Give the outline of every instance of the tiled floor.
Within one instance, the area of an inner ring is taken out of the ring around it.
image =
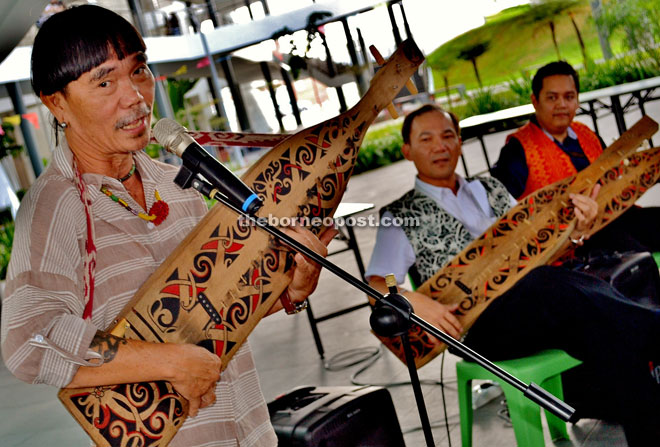
[[[279,314],[264,319],[250,337],[266,399],[270,400],[295,387],[302,385],[325,386],[348,386],[361,364],[337,371],[326,370],[316,351],[309,324],[305,315],[289,316]],[[0,447],[26,446],[73,447],[88,445],[86,436],[56,399],[56,390],[45,386],[31,386],[18,381],[0,364]],[[406,161],[352,178],[345,196],[345,202],[374,202],[376,209],[406,192],[413,185],[414,167]],[[351,349],[377,348],[380,344],[370,332],[367,309],[363,309],[320,323],[319,327],[327,359]],[[516,445],[511,427],[496,414],[501,407],[497,399],[475,412],[474,446],[501,447]],[[311,300],[315,315],[320,316],[363,301],[367,298],[327,272],[323,272],[318,289]],[[583,420],[569,428],[570,440],[558,442],[556,446],[626,446],[621,427],[594,420]],[[408,385],[389,388],[408,447],[425,446],[423,434],[418,428],[419,420],[412,391]],[[408,376],[404,365],[387,351],[357,379],[365,383],[382,384],[406,380]],[[445,393],[452,445],[460,445],[454,365],[457,358],[448,353],[444,366]],[[448,445],[443,412],[442,394],[439,385],[424,385],[424,396],[432,423],[437,424],[433,431],[436,445]],[[375,236],[375,228],[356,228],[356,235],[366,263],[369,259]],[[439,380],[441,363],[439,357],[419,371],[421,378],[431,381]],[[351,252],[344,252],[329,259],[354,274],[358,274]],[[469,161],[475,160],[470,169],[480,170],[478,156],[480,149],[476,143],[469,143],[464,149]],[[505,135],[495,135],[485,138],[489,147],[500,148]],[[644,204],[660,204],[660,192],[652,191]],[[660,112],[657,106],[649,111],[656,120],[660,118]],[[603,123],[600,129],[616,129]],[[606,142],[611,142],[613,136],[605,135]],[[491,160],[496,159],[496,153],[490,153]],[[546,446],[553,444],[546,438]],[[633,115],[628,123],[636,121]]]

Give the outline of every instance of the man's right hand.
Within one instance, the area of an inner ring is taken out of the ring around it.
[[[405,296],[412,305],[416,315],[435,326],[456,339],[460,339],[463,330],[462,326],[453,312],[457,309],[458,304],[450,306],[445,305],[432,299],[426,295],[415,292],[405,292]]]
[[[222,362],[218,356],[201,347],[191,344],[163,343],[155,343],[138,340],[120,338],[100,330],[95,337],[90,348],[102,355],[105,360],[100,366],[83,366],[79,368],[67,388],[77,388],[101,386],[122,383],[134,383],[164,380],[170,382],[176,391],[189,401],[189,415],[196,416],[198,409],[211,405],[215,400],[215,388],[221,372]]]
[[[448,306],[434,300],[428,296],[414,291],[402,291],[401,293],[406,297],[413,307],[414,313],[421,318],[456,339],[460,339],[463,330],[462,326],[453,312],[457,309],[458,305]],[[386,295],[389,291],[384,278],[379,276],[371,276],[368,284]],[[369,298],[373,304],[373,298]],[[441,342],[434,338],[439,344]]]
[[[191,344],[171,344],[172,351],[172,379],[169,380],[175,390],[189,402],[189,416],[195,416],[199,409],[215,403],[215,392],[216,384],[220,378],[222,362],[218,356],[201,347]]]
[[[576,218],[576,225],[570,236],[571,240],[580,240],[577,244],[579,246],[583,245],[583,240],[588,240],[591,235],[590,232],[594,224],[598,214],[599,206],[596,199],[601,188],[601,185],[597,183],[593,188],[589,196],[577,194],[570,194],[569,196],[574,206],[574,211]]]

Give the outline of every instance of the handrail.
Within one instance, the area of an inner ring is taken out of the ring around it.
[[[624,115],[632,105],[638,105],[645,116],[644,103],[660,99],[660,95],[654,97],[650,96],[656,88],[660,88],[660,76],[637,81],[608,87],[579,94],[580,107],[577,114],[591,116],[594,130],[600,136],[597,120],[605,114],[598,115],[598,111],[604,109],[613,114],[620,136],[626,129]],[[460,121],[461,133],[464,142],[473,138],[478,138],[480,142],[487,169],[490,170],[491,165],[483,136],[508,130],[515,131],[523,122],[534,114],[534,109],[531,103],[485,114],[469,117]],[[631,97],[626,104],[622,106],[620,96],[631,94]],[[466,174],[470,176],[465,158],[462,154],[462,163]],[[471,175],[481,175],[488,171],[482,171]],[[609,98],[609,105],[600,100]],[[642,92],[647,92],[643,97]],[[652,147],[654,142],[650,141]]]

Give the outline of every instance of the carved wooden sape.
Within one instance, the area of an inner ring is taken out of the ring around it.
[[[135,297],[121,313],[116,330],[128,338],[160,342],[193,343],[207,347],[222,357],[223,366],[227,364],[258,322],[269,310],[290,281],[288,273],[293,261],[293,253],[270,240],[265,232],[241,223],[232,211],[220,205],[214,207],[139,290]],[[322,218],[331,217],[340,201],[353,169],[364,134],[376,117],[393,99],[424,59],[414,41],[405,41],[375,76],[368,91],[358,104],[343,114],[286,138],[249,169],[242,179],[265,201],[257,216]],[[99,446],[122,446],[159,447],[166,446],[186,418],[188,405],[167,382],[158,382],[62,390],[59,395],[65,406]],[[318,233],[322,225],[311,228]]]
[[[596,200],[600,207],[593,231],[597,231],[615,219],[638,200],[660,178],[660,147],[636,153],[637,148],[657,131],[659,125],[649,117],[644,117],[602,153],[595,162],[577,174],[540,189],[526,197],[499,219],[480,237],[472,242],[450,262],[416,290],[445,304],[459,304],[457,316],[465,332],[493,300],[505,292],[533,268],[550,263],[566,253],[571,247],[567,242],[576,220],[569,198],[570,193],[589,194],[596,182],[602,185]],[[414,326],[409,335],[418,368],[429,362],[446,348],[446,344],[439,344],[419,327]],[[404,363],[405,358],[399,338],[380,338]]]

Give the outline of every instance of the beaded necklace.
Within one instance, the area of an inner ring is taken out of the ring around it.
[[[134,173],[136,169],[136,165],[134,161],[133,164],[127,175],[121,178],[118,178],[117,180],[123,183],[124,182],[131,178]]]
[[[133,209],[122,199],[113,194],[103,185],[100,190],[111,199],[122,206],[134,215],[148,222],[148,226],[152,228],[161,224],[165,220],[169,213],[169,206],[161,198],[157,190],[155,190],[155,196],[156,200],[149,211],[148,215],[142,212],[137,211]]]

